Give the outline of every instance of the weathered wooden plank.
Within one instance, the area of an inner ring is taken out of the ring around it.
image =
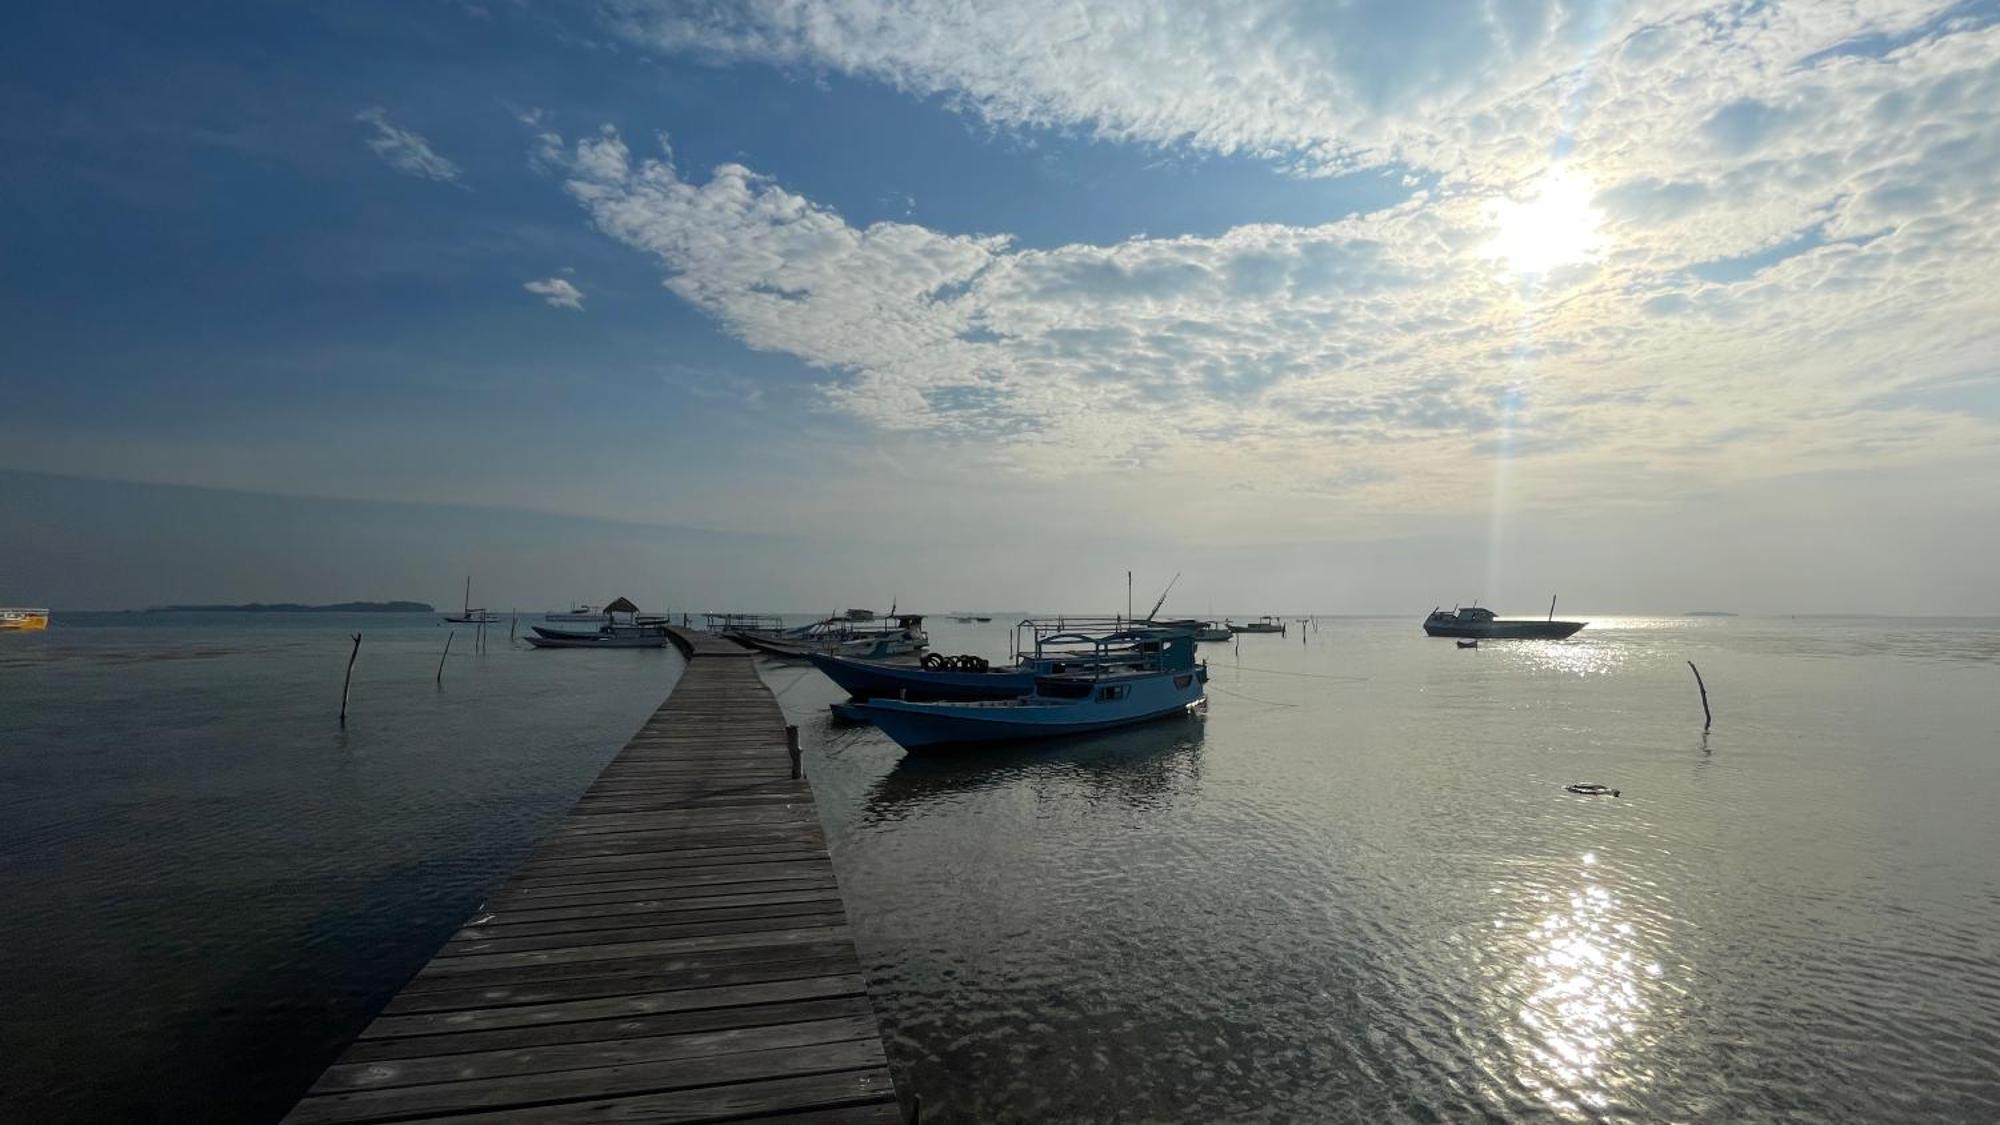
[[[808,889],[776,892],[754,892],[662,900],[565,907],[484,911],[467,921],[467,928],[488,926],[631,915],[681,915],[696,916],[711,910],[840,900],[836,889]]]
[[[534,1105],[553,1101],[660,1092],[730,1082],[810,1075],[886,1065],[880,1038],[768,1050],[725,1053],[697,1059],[676,1059],[428,1085],[306,1096],[285,1120],[291,1125],[398,1120],[418,1113]]]
[[[463,956],[479,954],[547,950],[584,946],[730,934],[743,934],[811,926],[839,927],[845,924],[845,911],[835,910],[770,917],[745,918],[567,931],[545,934],[485,936],[448,942],[438,956]]]
[[[605,1019],[670,1012],[866,994],[857,975],[846,974],[700,989],[681,989],[534,1005],[519,1005],[449,1012],[380,1017],[362,1032],[361,1039],[376,1039]]]
[[[693,1033],[650,1036],[634,1035],[594,1041],[472,1051],[431,1057],[339,1063],[327,1070],[309,1092],[316,1094],[391,1088],[663,1061],[735,1052],[768,1050],[879,1038],[872,1016],[849,1016]]]
[[[558,918],[535,921],[515,921],[492,916],[481,916],[486,921],[467,925],[450,938],[448,944],[571,932],[598,931],[612,927],[671,926],[712,921],[781,917],[841,910],[838,896],[829,893],[790,902],[776,902],[694,911],[675,910],[629,913],[600,914],[573,918]]]
[[[654,972],[670,972],[735,965],[742,965],[853,953],[851,944],[844,935],[829,935],[823,941],[786,945],[698,951],[669,958],[652,955],[492,969],[441,974],[432,973],[428,965],[405,986],[405,993],[484,987],[539,985],[562,981],[632,976]]]
[[[884,1068],[734,1084],[658,1094],[581,1101],[444,1118],[412,1118],[414,1125],[569,1125],[602,1122],[644,1122],[667,1125],[723,1121],[810,1121],[817,1125],[898,1125],[894,1088]],[[799,1113],[834,1114],[859,1112],[860,1116],[820,1116],[801,1118]]]
[[[396,1015],[491,1008],[519,1004],[541,1004],[684,989],[729,987],[734,985],[859,974],[858,957],[851,950],[837,950],[802,958],[792,957],[662,972],[648,963],[631,970],[605,975],[419,991],[401,993],[383,1014]]]

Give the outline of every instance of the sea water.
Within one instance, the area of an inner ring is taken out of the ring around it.
[[[1568,642],[1490,642],[1470,651],[1424,637],[1413,619],[1332,618],[1201,650],[1212,671],[1208,712],[1120,732],[1000,751],[912,758],[870,728],[835,727],[824,709],[840,693],[806,665],[764,661],[765,679],[804,734],[808,767],[898,1082],[932,1121],[1665,1120],[1995,1120],[2000,1096],[2000,620],[1601,618]],[[272,1120],[548,829],[670,688],[681,662],[671,651],[523,651],[492,634],[482,655],[459,629],[440,689],[432,678],[447,628],[434,620],[230,615],[60,617],[50,633],[0,642],[0,1120]],[[1009,628],[931,619],[935,648],[1004,658]],[[347,730],[334,723],[349,632],[364,632]],[[1690,659],[1706,679],[1715,717],[1706,732]],[[1570,783],[1604,783],[1620,796],[1575,796]]]

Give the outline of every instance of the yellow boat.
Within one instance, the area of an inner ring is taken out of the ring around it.
[[[47,629],[49,622],[49,611],[44,608],[0,608],[0,631],[39,631]]]

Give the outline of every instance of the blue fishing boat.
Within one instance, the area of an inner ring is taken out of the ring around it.
[[[1192,623],[1157,624],[1124,622],[1105,632],[1070,631],[1044,625],[1036,626],[1032,666],[1064,661],[1064,671],[1034,674],[1029,692],[1009,700],[917,702],[905,699],[876,698],[846,705],[847,714],[872,722],[908,750],[1042,738],[1099,731],[1188,712],[1205,703],[1206,665],[1196,661]],[[1083,655],[1071,668],[1067,661]]]
[[[948,660],[931,653],[921,665],[855,658],[820,652],[807,652],[806,659],[855,699],[900,698],[915,700],[995,700],[1016,698],[1032,691],[1036,672],[1032,668],[1020,666],[994,668],[981,661]]]

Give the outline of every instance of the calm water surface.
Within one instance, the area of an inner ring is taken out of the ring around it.
[[[1345,619],[1205,650],[1213,672],[1209,714],[1100,737],[960,760],[908,759],[876,732],[828,725],[832,685],[797,665],[767,664],[766,679],[805,731],[811,772],[899,1081],[934,1121],[2000,1120],[2000,621],[1604,619],[1566,643],[1517,642],[1468,651],[1422,637],[1413,620]],[[368,620],[348,733],[331,723],[350,620],[106,618],[0,644],[0,886],[2,1119],[271,1119],[562,812],[665,693],[680,665],[669,652],[492,652],[452,657],[441,694],[430,681],[443,631],[427,619]],[[937,648],[1004,656],[1008,630],[932,620]],[[1688,658],[1707,676],[1718,722],[1705,737]],[[1620,798],[1568,796],[1569,781],[1616,785]]]
[[[1343,620],[1206,649],[1213,676],[1209,715],[1031,751],[952,761],[906,758],[875,731],[832,728],[819,715],[833,689],[793,667],[766,671],[814,745],[813,777],[900,1081],[924,1096],[927,1120],[2000,1120],[2000,621],[1603,619],[1569,642],[1490,644],[1474,652],[1425,638],[1412,620]],[[1003,655],[1007,630],[943,624],[933,634],[939,649]],[[1703,669],[1718,719],[1706,736],[1688,658]],[[1568,796],[1570,781],[1619,787],[1621,798]]]

